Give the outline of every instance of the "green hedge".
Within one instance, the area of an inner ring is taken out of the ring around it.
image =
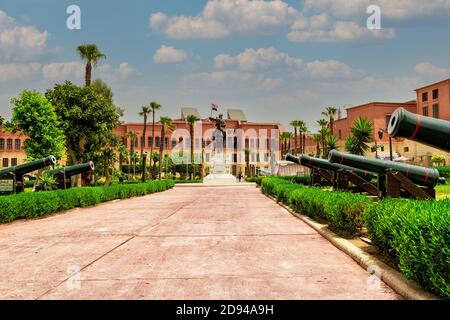
[[[324,222],[328,222],[330,228],[340,234],[346,236],[355,236],[363,226],[362,215],[364,208],[372,202],[368,197],[361,195],[344,192],[333,192],[315,188],[311,188],[301,185],[292,183],[283,178],[274,177],[270,177],[262,180],[262,191],[267,194],[274,196],[277,200],[289,205],[296,211],[309,216],[314,219]]]
[[[435,167],[439,172],[441,176],[445,177],[447,179],[447,183],[450,183],[450,166],[438,166],[436,167]]]
[[[430,201],[404,200],[387,199],[369,206],[364,213],[364,218],[372,240],[386,253],[395,258],[399,268],[407,277],[420,283],[426,288],[446,298],[450,298],[450,200]]]
[[[17,219],[26,218],[35,218],[63,211],[77,207],[85,207],[116,199],[124,199],[166,190],[174,186],[174,182],[170,180],[163,180],[137,184],[115,185],[100,187],[89,187],[33,193],[24,193],[0,197],[0,223],[6,223]]]
[[[309,185],[311,180],[311,179],[310,175],[306,174],[304,175],[288,176],[280,177],[286,180],[296,184]]]
[[[255,177],[246,177],[245,180],[247,182],[253,182],[257,184],[257,185],[261,185],[262,180],[266,177],[262,176],[257,176]]]

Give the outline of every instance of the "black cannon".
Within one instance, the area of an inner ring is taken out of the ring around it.
[[[395,138],[400,137],[419,142],[429,146],[448,151],[450,151],[450,121],[441,120],[409,112],[403,108],[398,108],[392,115],[389,121],[388,130],[389,136]]]
[[[378,174],[378,191],[381,198],[388,196],[393,197],[398,197],[402,196],[423,199],[435,198],[435,192],[433,188],[439,183],[445,183],[445,178],[441,177],[436,169],[382,160],[350,154],[343,153],[333,150],[329,154],[329,162],[341,164],[369,171]],[[417,186],[417,185],[425,187],[424,189]]]
[[[330,162],[324,159],[316,158],[304,155],[302,155],[298,158],[288,153],[286,160],[300,164],[311,169],[311,186],[327,186],[332,185],[335,190],[346,190],[356,192],[366,192],[372,195],[377,195],[377,188],[370,182],[376,177],[374,174],[367,171],[343,165]],[[350,187],[350,182],[357,187]]]
[[[23,176],[28,173],[44,168],[48,166],[56,164],[56,160],[54,156],[49,156],[39,160],[35,160],[24,164],[18,165],[1,170],[0,171],[0,193],[2,194],[15,193],[22,192],[24,188],[23,180]]]
[[[46,171],[44,173],[52,176],[56,179],[59,189],[65,189],[71,187],[71,177],[78,174],[94,171],[95,167],[93,162],[92,161],[83,164],[79,164],[67,167],[60,168],[52,170]]]

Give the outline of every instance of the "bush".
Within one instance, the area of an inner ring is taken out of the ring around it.
[[[386,199],[367,207],[364,213],[364,218],[372,240],[386,253],[395,259],[399,268],[407,277],[420,283],[426,288],[446,298],[450,298],[450,271],[449,267],[450,257],[450,234],[449,230],[450,214],[450,200],[432,201],[402,200]]]
[[[296,184],[309,185],[311,180],[311,178],[309,174],[307,174],[303,175],[289,176],[280,177],[286,180]]]
[[[256,176],[254,177],[246,177],[245,180],[247,182],[252,182],[258,184],[256,185],[261,185],[262,180],[266,177],[262,176]]]
[[[5,223],[22,218],[35,218],[45,216],[53,213],[60,212],[77,207],[85,207],[116,199],[124,199],[148,194],[163,191],[174,186],[174,182],[170,180],[162,180],[138,184],[115,185],[100,187],[89,187],[33,193],[24,193],[0,197],[0,223]]]
[[[450,166],[438,166],[436,167],[435,167],[439,172],[441,176],[446,178],[447,179],[447,183],[450,183]]]

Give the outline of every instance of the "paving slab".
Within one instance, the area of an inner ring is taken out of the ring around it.
[[[107,203],[96,207],[81,209],[37,220],[16,222],[0,226],[0,267],[9,276],[0,278],[0,298],[7,299],[261,299],[401,299],[394,291],[382,282],[376,281],[352,259],[335,247],[306,224],[266,197],[253,185],[218,187],[196,186],[192,185],[142,197]]]

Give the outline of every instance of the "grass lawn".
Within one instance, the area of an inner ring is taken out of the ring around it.
[[[435,187],[436,193],[436,197],[437,199],[450,198],[450,184],[447,184],[443,185],[439,185]]]

